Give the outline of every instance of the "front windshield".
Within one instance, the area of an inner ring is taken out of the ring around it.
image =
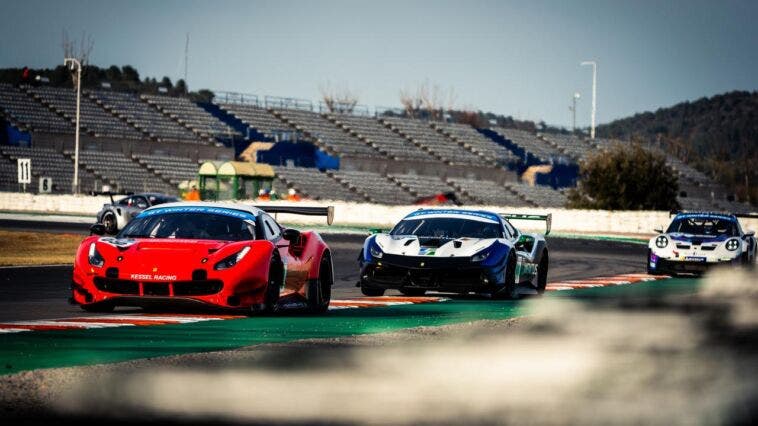
[[[156,195],[152,195],[148,197],[150,201],[153,206],[166,203],[173,202],[177,202],[178,198],[170,196]]]
[[[738,236],[738,231],[735,222],[731,220],[712,218],[680,218],[674,220],[668,228],[667,233],[680,233],[697,235],[718,236]]]
[[[450,239],[454,239],[466,237],[473,238],[502,238],[502,229],[500,224],[466,219],[454,218],[420,218],[418,219],[406,219],[399,222],[390,233],[392,235],[413,235],[421,237],[429,237]]]
[[[129,222],[119,234],[117,238],[172,238],[189,239],[234,241],[253,240],[255,233],[255,223],[251,220],[245,220],[235,217],[217,214],[203,213],[166,213],[139,217]]]

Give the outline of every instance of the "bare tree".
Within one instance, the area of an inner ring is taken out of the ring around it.
[[[433,120],[442,120],[444,117],[444,112],[452,109],[456,98],[454,90],[451,88],[447,91],[442,89],[438,84],[430,85],[427,80],[423,83],[419,84],[414,92],[404,89],[400,91],[400,101],[409,117],[414,117],[418,114],[423,112],[428,117]]]
[[[88,65],[90,56],[94,46],[94,41],[91,35],[87,35],[83,30],[80,40],[70,39],[66,30],[62,30],[62,41],[61,45],[63,50],[64,58],[74,58],[78,60],[83,68]],[[76,85],[76,71],[71,69],[72,84]]]
[[[333,88],[328,82],[324,85],[320,85],[319,89],[323,102],[329,112],[338,113],[352,113],[358,103],[358,96],[346,87]]]

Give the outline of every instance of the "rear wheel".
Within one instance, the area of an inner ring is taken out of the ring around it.
[[[538,266],[537,277],[536,289],[539,294],[543,294],[546,288],[549,264],[549,258],[547,250],[544,249],[542,257]]]
[[[505,276],[505,282],[503,287],[499,289],[501,291],[494,291],[491,298],[498,299],[510,299],[514,300],[519,298],[518,285],[516,277],[516,258],[513,252],[511,252],[508,257],[506,265]]]
[[[330,254],[327,251],[322,257],[322,259],[319,270],[319,279],[309,281],[307,299],[308,311],[312,313],[325,313],[328,309],[331,297],[331,290],[333,283],[333,272]]]
[[[412,288],[401,288],[403,289],[399,289],[400,293],[401,293],[406,296],[410,296],[412,297],[417,296],[421,296],[425,295],[426,291],[426,290],[422,289]]]
[[[111,234],[111,235],[116,234],[118,230],[118,226],[116,217],[114,213],[110,212],[106,212],[102,219],[102,223],[105,229],[106,233]]]

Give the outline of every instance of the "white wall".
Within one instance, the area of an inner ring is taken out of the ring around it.
[[[466,208],[490,210],[496,212],[532,213],[541,214],[550,212],[553,216],[553,232],[569,233],[573,232],[603,234],[652,234],[654,228],[665,227],[670,221],[668,212],[652,211],[616,211],[527,208],[511,208],[500,206],[466,206]],[[51,214],[65,214],[95,216],[104,203],[111,202],[107,196],[38,195],[0,192],[0,211],[8,211]],[[335,205],[335,225],[383,227],[390,227],[405,215],[419,208],[419,206],[391,206],[337,202],[302,202],[297,205]],[[325,218],[280,214],[277,219],[287,222],[306,224],[325,224]],[[523,221],[515,224],[522,229],[544,230],[543,223]],[[758,219],[740,219],[744,229],[758,230]],[[253,202],[245,202],[245,204],[262,204]],[[288,202],[277,202],[283,204]]]

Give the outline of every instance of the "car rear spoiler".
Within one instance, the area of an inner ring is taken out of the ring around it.
[[[294,206],[264,205],[254,207],[269,213],[274,214],[279,213],[314,216],[326,216],[328,225],[332,225],[334,218],[334,206],[320,207]]]
[[[552,215],[553,214],[549,213],[545,215],[529,214],[509,213],[500,213],[501,217],[508,220],[527,220],[546,221],[546,231],[544,235],[548,235],[550,233],[552,224]]]
[[[114,195],[119,195],[130,196],[135,194],[132,192],[127,192],[122,194],[118,194],[110,191],[101,192],[93,191],[89,193],[93,196],[97,196],[106,195],[110,197],[111,203],[111,204],[115,204],[114,198]]]
[[[738,218],[745,218],[758,219],[758,214],[754,213],[733,213],[713,212],[699,211],[677,210],[672,210],[668,213],[670,217],[682,213],[696,213],[711,214],[730,215],[734,216]]]

